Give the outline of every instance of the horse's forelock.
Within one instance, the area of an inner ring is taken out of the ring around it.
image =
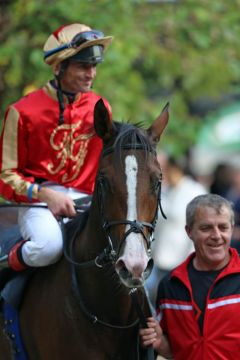
[[[121,152],[125,145],[131,145],[131,147],[134,151],[135,146],[137,150],[139,144],[144,151],[145,149],[145,153],[147,157],[148,152],[152,150],[154,148],[153,147],[147,135],[146,131],[143,130],[139,125],[135,125],[126,123],[121,123],[116,126],[117,130],[117,135],[114,144],[114,148],[115,156],[117,157],[121,157]]]

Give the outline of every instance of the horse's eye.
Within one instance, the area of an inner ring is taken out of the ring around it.
[[[98,180],[101,185],[102,189],[102,190],[106,191],[110,191],[111,187],[110,182],[107,176],[105,175],[107,174],[102,173],[98,176],[99,180]]]
[[[154,193],[158,193],[159,188],[160,184],[160,179],[154,179],[152,182],[152,184],[151,188],[152,186],[152,190]]]

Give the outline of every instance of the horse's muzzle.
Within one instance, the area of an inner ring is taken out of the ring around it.
[[[142,271],[142,266],[136,265],[131,269],[128,269],[122,258],[120,258],[116,263],[115,267],[116,271],[117,272],[122,283],[127,287],[131,288],[136,287],[140,287],[144,286],[145,281],[149,276],[152,270],[153,266],[153,260],[150,258],[148,261],[146,268]]]

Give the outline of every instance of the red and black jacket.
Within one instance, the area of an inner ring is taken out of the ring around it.
[[[199,310],[193,299],[191,286],[188,274],[188,264],[196,254],[191,254],[186,261],[176,268],[167,276],[162,281],[159,286],[157,303],[158,305],[157,310],[161,326],[169,338],[174,360],[235,360],[240,358],[240,262],[238,254],[235,249],[230,248],[231,258],[229,263],[217,277],[210,288],[207,297],[204,318],[203,331],[201,332],[198,324]]]

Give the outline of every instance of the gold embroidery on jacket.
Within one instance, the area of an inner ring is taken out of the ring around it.
[[[48,165],[48,169],[51,174],[56,174],[63,169],[69,159],[74,163],[71,168],[72,176],[70,176],[67,171],[62,177],[62,183],[74,180],[78,175],[84,162],[87,152],[88,144],[90,140],[93,136],[94,132],[86,134],[77,135],[77,131],[80,128],[81,122],[75,124],[65,124],[61,125],[54,129],[51,135],[50,139],[50,143],[52,147],[56,152],[56,157],[58,161],[57,165],[50,163]]]
[[[2,168],[2,172],[6,169],[13,168],[17,168],[18,164],[18,157],[17,153],[18,145],[18,134],[17,136],[18,128],[19,114],[15,108],[14,107],[10,107],[5,123],[4,129],[3,142]]]

